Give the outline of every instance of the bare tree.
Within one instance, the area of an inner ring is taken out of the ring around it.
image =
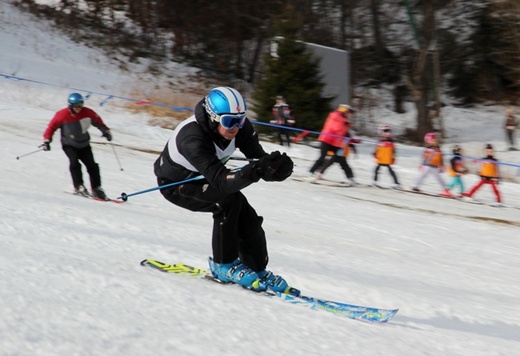
[[[496,53],[495,60],[506,69],[510,89],[514,89],[512,97],[516,98],[518,90],[520,90],[520,2],[517,0],[502,0],[494,2],[491,8],[493,19],[499,23],[501,41],[493,46]],[[514,100],[505,100],[508,101],[516,101],[518,104],[518,99]]]
[[[432,116],[428,110],[429,98],[429,82],[432,67],[428,65],[431,60],[430,53],[434,45],[435,33],[435,0],[429,0],[422,3],[423,14],[422,23],[418,35],[419,48],[417,52],[415,60],[411,68],[405,68],[404,73],[404,79],[410,91],[417,110],[417,114],[416,139],[420,139],[426,133],[433,129]]]
[[[376,55],[380,58],[385,58],[385,48],[383,39],[381,34],[379,10],[379,0],[370,0],[370,11],[372,15],[372,23],[374,40],[375,50]]]

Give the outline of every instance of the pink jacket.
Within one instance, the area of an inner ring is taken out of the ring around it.
[[[341,112],[336,110],[330,113],[327,118],[324,125],[320,135],[318,138],[319,141],[329,144],[335,147],[341,147],[345,136],[348,134],[349,128],[349,123],[345,116]]]

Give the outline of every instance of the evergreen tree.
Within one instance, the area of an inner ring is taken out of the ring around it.
[[[296,120],[296,126],[303,129],[314,130],[320,130],[325,118],[331,109],[330,103],[333,98],[324,98],[321,93],[324,86],[319,67],[319,59],[313,55],[303,42],[297,41],[292,36],[284,37],[278,44],[277,57],[265,56],[264,61],[264,73],[255,87],[253,95],[254,102],[252,106],[260,121],[269,122],[272,118],[272,109],[277,95],[282,95],[290,106]]]

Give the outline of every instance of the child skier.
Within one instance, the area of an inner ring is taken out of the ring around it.
[[[465,191],[463,182],[461,176],[469,172],[465,165],[464,160],[462,156],[462,149],[459,145],[455,145],[452,150],[454,157],[450,161],[450,165],[448,169],[448,172],[451,177],[451,181],[448,186],[448,189],[451,190],[456,187],[459,187],[460,191],[460,194],[462,197]]]
[[[448,191],[447,186],[442,177],[441,174],[444,170],[443,158],[443,154],[438,142],[437,133],[431,132],[426,134],[424,139],[426,146],[426,148],[423,153],[423,161],[420,167],[421,173],[412,189],[414,192],[422,192],[419,188],[425,178],[429,175],[433,175],[437,180],[443,189],[442,196],[452,197],[451,193]]]
[[[394,188],[400,188],[400,184],[396,175],[392,167],[395,162],[396,151],[392,136],[391,129],[389,125],[381,125],[378,130],[379,136],[379,141],[377,145],[374,154],[376,161],[377,165],[374,172],[374,178],[373,185],[377,187],[378,174],[381,167],[387,167],[389,172],[392,177],[394,181]]]
[[[500,174],[498,164],[498,160],[494,156],[493,146],[491,144],[487,144],[485,148],[486,150],[486,157],[482,158],[480,165],[479,176],[480,174],[481,180],[466,194],[463,195],[466,197],[471,198],[479,188],[480,189],[484,184],[490,184],[498,203],[501,203],[502,201],[498,186],[500,178]]]

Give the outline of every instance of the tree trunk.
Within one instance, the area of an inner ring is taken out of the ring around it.
[[[383,60],[385,56],[384,53],[384,43],[381,36],[379,16],[379,0],[370,0],[370,9],[372,16],[372,23],[374,34],[374,38],[375,52],[379,60]]]
[[[394,91],[394,111],[397,113],[401,114],[406,112],[406,111],[403,104],[404,104],[404,99],[406,88],[406,86],[400,84],[395,86]]]
[[[429,95],[428,74],[429,68],[428,63],[430,46],[434,38],[435,28],[435,11],[434,0],[424,2],[423,9],[423,21],[419,35],[419,43],[420,47],[412,71],[408,76],[406,74],[404,79],[412,94],[413,100],[416,106],[417,113],[416,124],[416,137],[417,141],[421,141],[425,133],[433,130],[432,118],[428,109]]]

